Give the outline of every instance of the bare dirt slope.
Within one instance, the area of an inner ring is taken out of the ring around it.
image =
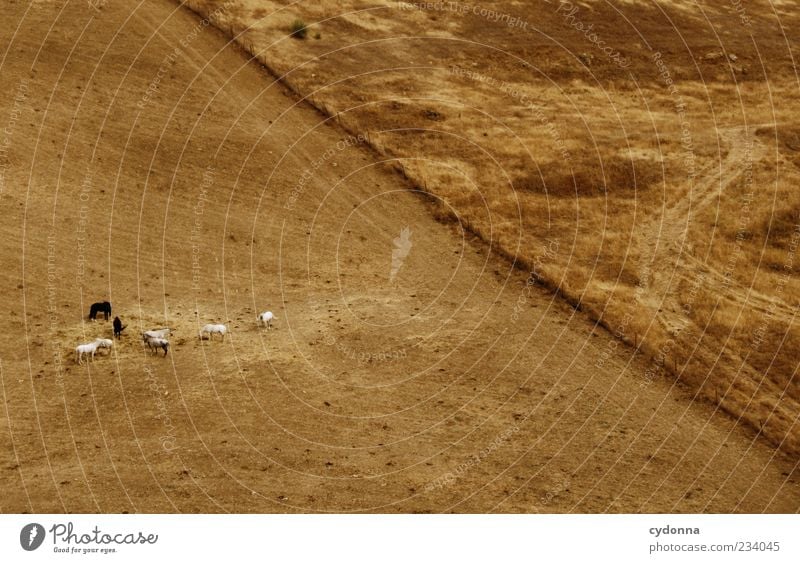
[[[667,380],[647,378],[647,366],[559,299],[526,284],[528,278],[456,226],[437,223],[427,202],[388,164],[293,97],[210,26],[167,1],[127,5],[113,1],[97,12],[84,3],[5,3],[0,118],[7,125],[1,198],[4,332],[0,336],[0,449],[0,508],[3,512],[342,511],[416,512],[798,511],[800,500],[796,463]],[[75,344],[110,334],[110,323],[83,321],[90,302],[109,299],[128,327],[109,357],[78,367],[71,355]],[[139,329],[173,326],[171,353],[166,358],[147,355],[136,336]],[[224,341],[198,341],[197,329],[207,322],[227,322],[232,332]],[[279,315],[273,331],[258,330],[254,315],[267,308]]]

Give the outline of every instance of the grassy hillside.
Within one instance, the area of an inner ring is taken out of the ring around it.
[[[799,134],[792,103],[800,85],[794,64],[798,17],[787,4],[746,3],[553,2],[416,3],[348,1],[331,5],[245,0],[227,2],[192,0],[186,4],[204,15],[223,6],[216,23],[299,93],[351,131],[365,135],[384,156],[395,159],[416,185],[436,196],[442,221],[458,221],[572,303],[651,359],[646,379],[675,376],[695,390],[697,398],[709,400],[787,451],[800,452],[800,387],[796,375],[800,335],[795,317],[800,296],[796,251],[800,239]],[[306,26],[304,39],[290,35],[296,21]]]
[[[5,2],[0,75],[7,87],[0,92],[0,282],[0,307],[6,323],[0,342],[0,513],[143,512],[798,512],[800,493],[796,458],[773,448],[754,431],[693,398],[694,390],[650,373],[653,364],[625,347],[585,315],[534,282],[567,259],[569,267],[582,268],[573,245],[554,230],[570,224],[564,210],[578,198],[542,196],[540,184],[530,183],[530,200],[551,202],[552,238],[524,235],[536,275],[510,266],[508,246],[486,244],[451,214],[488,233],[528,232],[512,221],[501,223],[494,207],[515,198],[494,200],[483,215],[445,206],[468,193],[436,197],[413,191],[416,184],[396,172],[400,165],[304,102],[217,29],[169,0],[88,5],[82,0],[67,2]],[[110,322],[86,320],[89,304],[107,299],[128,328],[109,353],[81,366],[73,358],[76,344],[111,335]],[[421,107],[387,94],[400,113],[376,112],[442,126],[457,117],[442,101]],[[446,168],[428,159],[419,168],[463,179],[492,171],[453,152]],[[169,356],[149,354],[142,346],[139,330],[173,327]],[[497,125],[469,149],[499,158],[518,149],[488,141],[506,130]],[[210,322],[224,322],[231,329],[224,341],[198,340],[197,330]],[[444,152],[448,130],[404,137]],[[255,314],[269,308],[279,317],[273,330],[258,329]],[[303,41],[290,38],[293,53],[318,39],[312,25]],[[390,141],[397,132],[370,133],[370,141]],[[275,29],[285,38],[296,13]],[[415,160],[402,158],[408,172]]]

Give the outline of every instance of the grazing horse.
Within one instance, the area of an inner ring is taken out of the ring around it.
[[[111,312],[111,304],[107,301],[101,302],[93,303],[90,308],[89,319],[95,321],[97,313],[103,313],[106,321],[109,319]]]
[[[113,344],[112,340],[108,339],[99,338],[92,342],[77,346],[75,350],[77,357],[77,361],[79,365],[83,364],[82,360],[84,356],[89,356],[89,360],[93,360],[98,349],[103,348],[109,349],[109,354]]]
[[[155,337],[147,339],[146,343],[151,351],[157,352],[160,347],[164,352],[164,356],[166,357],[169,347],[169,341],[163,338]]]
[[[271,329],[271,324],[273,320],[278,318],[270,311],[267,311],[260,314],[257,318],[260,325]]]
[[[199,336],[200,340],[203,340],[205,335],[208,335],[208,339],[211,341],[213,334],[220,334],[223,341],[228,330],[225,324],[206,324],[199,332]]]
[[[77,363],[81,366],[83,363],[83,356],[89,356],[89,358],[93,360],[96,352],[99,346],[97,341],[85,344],[78,345],[75,350],[77,358]]]
[[[113,321],[113,329],[115,338],[121,338],[121,332],[125,329],[127,325],[123,325],[119,317],[115,317]]]

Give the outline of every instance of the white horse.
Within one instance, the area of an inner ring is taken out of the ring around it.
[[[92,361],[99,346],[97,340],[90,343],[80,345],[76,347],[77,362],[79,365],[83,365],[82,359],[84,355],[88,355]]]
[[[225,324],[206,324],[199,332],[199,337],[201,340],[204,338],[204,334],[208,334],[209,341],[212,338],[213,334],[220,334],[224,341],[224,337],[228,330]]]
[[[260,314],[257,318],[260,326],[265,326],[263,327],[271,328],[271,322],[277,318],[271,311],[267,311]]]
[[[96,353],[99,348],[111,349],[113,345],[113,341],[111,339],[97,338],[91,343],[79,345],[76,349],[77,358],[78,364],[82,365],[82,359],[84,355],[88,355],[92,361]]]
[[[169,347],[169,341],[163,338],[157,338],[149,338],[146,343],[150,350],[157,353],[158,349],[162,349],[164,352],[164,356],[166,357]]]

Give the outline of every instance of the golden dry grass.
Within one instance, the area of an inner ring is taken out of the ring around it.
[[[369,3],[353,0],[330,8],[310,3],[246,2],[229,8],[217,23],[303,96],[351,131],[365,133],[382,156],[398,160],[404,174],[439,200],[439,218],[457,219],[522,267],[535,269],[537,277],[652,359],[654,376],[677,376],[696,390],[698,399],[710,400],[787,451],[800,452],[800,389],[796,376],[799,334],[794,317],[800,292],[796,258],[800,195],[794,187],[800,177],[800,139],[789,100],[796,94],[797,81],[787,46],[796,47],[796,36],[774,34],[775,16],[764,2],[747,4],[747,19],[724,6],[703,5],[704,21],[697,7],[630,3],[580,5],[578,18],[615,44],[631,63],[623,69],[607,58],[553,4],[488,2],[480,6],[519,18],[526,26],[511,27],[484,17],[451,9],[402,9],[395,2]],[[320,36],[301,43],[287,40],[288,24],[298,17],[309,23],[310,34]],[[201,13],[209,13],[219,2],[196,0],[188,4]],[[785,30],[798,18],[780,11]]]
[[[9,54],[1,68],[8,87],[0,103],[7,139],[0,198],[4,220],[0,264],[9,329],[0,338],[3,414],[0,418],[0,510],[7,512],[603,512],[798,512],[800,494],[796,456],[785,455],[705,404],[691,404],[691,392],[653,368],[671,364],[672,352],[648,363],[558,298],[529,284],[538,278],[628,341],[646,316],[632,318],[621,328],[626,300],[638,299],[644,312],[665,281],[649,262],[672,264],[670,256],[637,233],[654,231],[644,205],[659,200],[660,187],[575,198],[513,189],[513,180],[560,157],[548,131],[514,103],[489,105],[493,91],[473,94],[511,127],[434,100],[399,99],[392,89],[377,90],[384,80],[400,89],[418,85],[412,73],[369,77],[340,91],[349,98],[315,97],[316,105],[379,96],[386,112],[367,105],[343,120],[352,127],[361,118],[393,126],[368,130],[372,146],[428,159],[404,157],[393,166],[429,187],[441,225],[429,216],[430,204],[407,188],[413,185],[379,162],[381,154],[355,142],[326,160],[349,135],[325,121],[214,29],[167,0],[153,0],[133,6],[111,1],[95,12],[81,3],[7,3]],[[111,352],[90,365],[76,366],[70,352],[78,342],[110,333],[109,322],[84,322],[87,302],[108,298],[129,329]],[[564,112],[554,119],[575,162],[594,152],[590,128],[565,130],[571,105],[554,95]],[[313,26],[296,50],[336,43],[338,27],[324,28],[303,14],[281,14],[275,33],[287,39],[292,20],[301,16]],[[168,357],[145,354],[135,331],[167,325],[176,327]],[[347,33],[394,33],[407,22],[354,13],[344,18]],[[414,245],[394,282],[388,277],[396,234],[411,231]],[[627,128],[636,159],[658,158],[658,144],[639,127]],[[229,322],[232,333],[222,343],[197,340],[199,324]],[[573,81],[577,70],[565,64],[564,88],[597,104],[597,91]],[[598,157],[608,161],[623,154],[610,132],[598,138]],[[268,307],[280,315],[271,332],[255,327],[255,313]],[[685,186],[670,187],[667,216],[680,217]],[[680,305],[692,304],[701,293],[683,276]],[[782,277],[761,267],[756,282],[763,291]],[[719,158],[740,158],[736,144],[726,139]],[[493,246],[458,228],[454,213]],[[644,339],[647,346],[663,331],[660,318]],[[496,255],[503,254],[533,273],[513,269]],[[778,244],[769,259],[782,264],[786,251]],[[399,132],[405,124],[424,125],[427,132]],[[497,61],[482,72],[512,73]],[[463,107],[472,90],[452,90]],[[446,20],[426,30],[445,37]],[[451,133],[467,131],[454,151]],[[584,113],[609,127],[603,112]],[[28,94],[19,104],[14,96],[24,83]],[[453,208],[434,198],[446,191]],[[664,150],[672,167],[681,157]],[[424,23],[435,14],[410,14]],[[726,250],[717,235],[711,248]]]

